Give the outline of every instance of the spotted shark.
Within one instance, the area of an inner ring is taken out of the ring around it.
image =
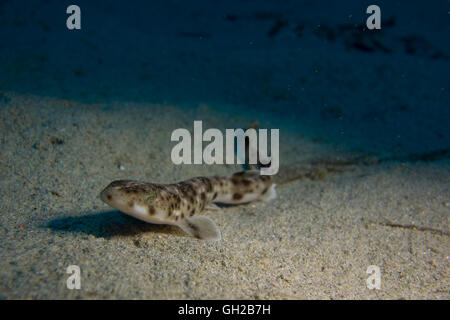
[[[129,180],[119,180],[111,182],[100,194],[101,200],[112,207],[143,221],[155,224],[164,224],[177,226],[190,235],[198,239],[211,240],[221,240],[221,233],[214,221],[201,213],[208,209],[215,210],[221,209],[215,203],[230,204],[239,204],[257,201],[271,201],[277,197],[275,186],[270,175],[260,175],[259,170],[249,170],[236,173],[227,177],[198,177],[172,184],[158,184]]]

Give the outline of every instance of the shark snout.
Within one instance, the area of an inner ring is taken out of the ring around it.
[[[108,187],[106,188],[100,192],[99,197],[102,201],[108,204],[110,204],[113,197],[111,190]]]

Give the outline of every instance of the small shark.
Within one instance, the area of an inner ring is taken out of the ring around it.
[[[236,173],[228,177],[197,177],[177,183],[164,185],[128,180],[120,180],[112,182],[101,192],[100,197],[108,205],[136,218],[150,223],[174,225],[179,227],[188,234],[198,239],[211,240],[221,240],[221,233],[214,221],[207,217],[198,215],[206,209],[219,210],[215,203],[234,204],[248,203],[254,201],[270,201],[276,198],[276,185],[272,181],[271,176],[263,175],[257,170],[250,170]]]

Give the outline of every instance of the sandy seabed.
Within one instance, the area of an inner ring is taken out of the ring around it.
[[[219,166],[172,165],[170,158],[170,130],[179,127],[192,128],[193,120],[201,113],[209,127],[244,127],[251,119],[235,117],[221,119],[220,115],[204,106],[188,111],[169,105],[143,105],[127,104],[125,109],[110,105],[85,105],[65,100],[41,98],[7,93],[10,100],[1,113],[2,126],[0,230],[1,242],[1,298],[202,299],[212,298],[287,299],[317,298],[322,299],[409,299],[413,298],[448,299],[448,228],[450,168],[444,161],[426,163],[383,162],[371,165],[353,164],[342,170],[313,171],[308,159],[282,144],[279,157],[284,160],[280,175],[290,170],[289,177],[298,175],[298,179],[279,181],[278,198],[272,202],[224,208],[210,215],[221,229],[223,240],[219,242],[200,241],[189,237],[176,227],[146,224],[111,209],[98,198],[98,192],[112,180],[129,178],[162,183],[173,182],[200,175],[227,175],[241,169],[235,165]],[[326,159],[329,146],[321,147],[305,138],[287,136],[284,141],[295,140],[298,149],[307,150],[308,157]],[[81,290],[68,290],[66,269],[70,264],[81,267]],[[366,285],[368,265],[378,265],[381,271],[381,290],[369,290]],[[296,164],[304,171],[290,169],[287,163]]]

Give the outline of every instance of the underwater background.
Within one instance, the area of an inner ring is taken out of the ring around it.
[[[450,184],[450,6],[448,1],[187,1],[130,1],[0,0],[0,239],[0,298],[159,299],[349,299],[410,298],[448,299]],[[114,179],[132,179],[160,183],[171,183],[196,176],[229,175],[243,168],[237,165],[174,165],[171,161],[171,132],[177,128],[193,129],[193,120],[203,120],[203,128],[246,128],[257,121],[259,128],[280,128],[280,171],[276,178],[279,196],[274,202],[223,208],[210,216],[221,228],[223,240],[215,244],[189,238],[175,227],[143,223],[110,208],[97,197],[100,191]],[[368,290],[366,283],[368,265],[379,265],[383,276],[382,290]],[[82,271],[82,289],[70,291],[66,286],[68,265],[79,265]],[[381,30],[366,29],[367,8],[374,3],[381,8]],[[68,30],[66,8],[74,3],[81,8],[81,30]]]

